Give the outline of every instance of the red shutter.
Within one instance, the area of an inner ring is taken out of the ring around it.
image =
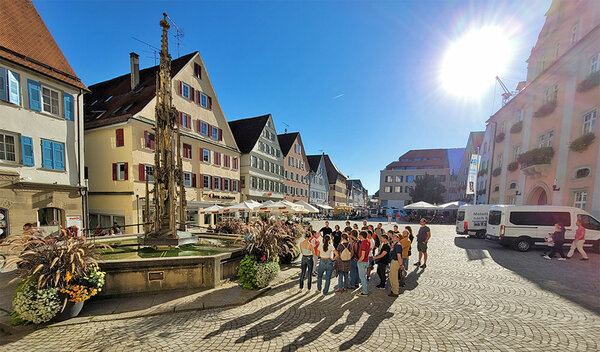
[[[153,150],[155,150],[155,135],[151,133],[150,133],[149,137],[150,141],[150,148]]]
[[[208,128],[208,136],[212,138],[212,129],[213,129],[212,125],[209,125]]]
[[[197,132],[198,133],[200,133],[201,129],[201,120],[197,120],[196,126]]]
[[[190,99],[191,101],[195,101],[195,89],[192,87],[190,87]]]
[[[198,188],[203,188],[204,186],[204,179],[202,174],[198,174],[198,176],[199,180],[198,178],[199,183],[198,184]]]
[[[182,125],[183,123],[183,113],[181,112],[179,112],[179,125]]]
[[[215,177],[213,177],[215,176],[211,177],[211,182],[212,184],[211,189],[215,189]]]
[[[196,93],[196,100],[195,100],[197,104],[200,104],[201,102],[201,93],[202,92],[198,91]]]
[[[124,146],[124,132],[122,128],[116,130],[116,146],[119,147]]]
[[[212,98],[209,96],[207,96],[208,100],[208,109],[211,110],[212,110]]]
[[[221,141],[223,140],[222,131],[223,130],[219,128],[218,131],[218,140]]]
[[[199,160],[202,161],[203,161],[203,148],[199,148]]]
[[[124,180],[128,180],[128,163],[124,163]]]
[[[114,163],[113,162],[112,167],[113,180],[117,180],[117,165],[118,164]]]
[[[192,187],[197,187],[197,181],[196,174],[194,173],[192,173]]]
[[[191,116],[189,115],[187,115],[186,118],[186,127],[190,128],[191,129],[192,124],[191,120]]]
[[[179,89],[178,93],[180,94],[178,95],[182,95],[183,84],[182,81],[179,81],[179,86],[178,84]]]
[[[143,164],[139,164],[139,180],[141,181],[145,181],[145,165]]]
[[[221,190],[224,190],[225,189],[224,184],[225,186],[225,178],[221,178]]]

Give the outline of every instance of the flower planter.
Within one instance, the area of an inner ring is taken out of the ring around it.
[[[534,117],[539,118],[545,117],[546,116],[552,113],[555,109],[557,104],[556,101],[551,101],[544,104],[534,113]]]
[[[492,171],[492,175],[493,177],[497,177],[500,176],[502,171],[500,167],[497,168]]]
[[[508,171],[513,172],[517,170],[519,166],[518,162],[516,161],[514,161],[507,165],[507,167]]]
[[[67,320],[71,318],[77,317],[80,313],[84,305],[84,302],[77,302],[67,301],[67,303],[63,311],[58,313],[57,314],[54,319],[56,321],[62,321]]]
[[[577,91],[581,93],[589,90],[599,85],[600,85],[600,71],[596,71],[588,75],[583,81],[578,84]]]
[[[521,121],[519,121],[511,126],[510,133],[514,134],[522,132],[521,131],[523,126],[523,122]]]
[[[554,155],[554,151],[552,147],[543,147],[530,150],[519,155],[517,161],[521,164],[521,168],[524,169],[530,166],[546,164],[550,164]]]
[[[500,133],[496,136],[495,141],[496,143],[500,143],[504,141],[505,137],[505,133],[503,132]]]
[[[550,166],[549,164],[540,164],[538,165],[534,165],[523,168],[521,170],[525,175],[534,179],[536,178],[543,177],[547,176]]]
[[[580,153],[588,149],[588,147],[592,144],[595,139],[595,135],[592,133],[587,133],[576,139],[571,142],[570,147],[571,151],[578,152]]]

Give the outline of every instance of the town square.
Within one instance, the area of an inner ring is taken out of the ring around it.
[[[355,351],[600,351],[600,148],[595,136],[600,97],[600,2],[592,0],[414,1],[139,1],[0,0],[0,351]]]

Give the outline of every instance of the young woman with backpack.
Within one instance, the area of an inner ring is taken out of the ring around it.
[[[341,293],[346,291],[346,289],[350,288],[349,275],[351,267],[352,249],[352,245],[349,241],[349,236],[344,232],[341,237],[341,242],[336,249],[337,258],[336,265],[338,273],[338,288],[337,293]]]

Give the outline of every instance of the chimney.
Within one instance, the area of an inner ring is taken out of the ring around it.
[[[131,83],[131,89],[132,91],[136,89],[136,88],[139,84],[139,55],[134,52],[130,52],[130,61],[131,71],[130,75]]]

